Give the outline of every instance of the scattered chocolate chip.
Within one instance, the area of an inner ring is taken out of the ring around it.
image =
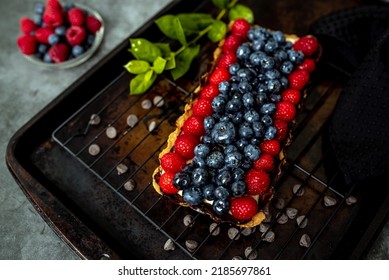
[[[346,203],[347,205],[351,205],[357,203],[357,199],[356,197],[351,195],[352,196],[347,197],[346,199]]]
[[[295,195],[300,197],[304,195],[305,191],[304,186],[303,188],[301,184],[295,184],[292,189],[293,194],[295,194]]]
[[[126,122],[129,127],[133,128],[136,124],[138,122],[138,118],[135,114],[131,114],[127,116]]]
[[[265,233],[264,234],[263,240],[270,243],[273,242],[274,242],[275,238],[275,233],[272,231],[268,231]]]
[[[308,248],[311,244],[311,239],[308,234],[303,234],[300,239],[299,244],[299,245],[303,247],[307,247]]]
[[[165,242],[164,246],[164,250],[166,251],[170,251],[175,250],[175,246],[174,242],[170,239],[169,239]]]
[[[164,100],[162,96],[158,95],[156,96],[155,96],[153,100],[153,104],[157,107],[162,107],[164,104]]]
[[[286,215],[287,215],[289,219],[293,219],[296,218],[297,214],[298,214],[298,210],[294,208],[290,207],[289,206],[286,210]]]
[[[220,228],[218,224],[216,223],[211,223],[209,229],[210,233],[214,236],[216,236],[220,234]]]
[[[128,191],[133,191],[135,188],[135,181],[133,179],[129,179],[124,185],[124,189]]]
[[[101,123],[101,120],[100,116],[96,114],[92,114],[90,117],[89,124],[93,125],[97,125]]]
[[[99,154],[101,150],[99,145],[95,144],[91,144],[88,149],[88,151],[90,155],[95,156]]]
[[[148,99],[146,99],[141,102],[141,107],[146,110],[150,109],[152,106],[152,102]]]
[[[267,224],[261,223],[259,226],[259,231],[262,233],[266,232],[271,227]]]
[[[337,200],[334,198],[330,196],[325,195],[323,199],[324,200],[324,204],[326,207],[330,207],[335,205],[337,204]]]
[[[235,256],[231,259],[234,260],[242,260],[244,259],[240,256]]]
[[[308,220],[305,215],[300,215],[302,216],[298,216],[296,219],[297,225],[301,228],[305,228],[307,226],[308,222]]]
[[[197,249],[198,245],[198,242],[194,240],[186,240],[185,245],[189,252],[193,252]]]
[[[111,126],[109,126],[108,128],[107,126],[106,133],[107,137],[111,139],[114,139],[117,135],[117,131],[115,127]]]
[[[272,214],[271,213],[267,213],[266,216],[265,220],[262,222],[271,222],[272,216]]]
[[[288,222],[288,220],[289,220],[287,215],[283,213],[280,213],[277,218],[277,223],[282,224],[284,224]]]
[[[127,172],[128,171],[128,167],[125,164],[121,163],[116,167],[117,171],[117,174],[120,175],[121,175]]]
[[[153,121],[149,124],[148,128],[149,132],[152,132],[156,127],[156,123],[157,122]]]
[[[232,240],[238,240],[240,237],[240,233],[238,229],[234,227],[230,227],[232,228],[229,228],[228,233],[228,237]]]
[[[248,228],[244,228],[241,230],[241,234],[245,236],[249,236],[250,235],[256,231],[256,228],[254,227],[246,227]]]
[[[274,207],[277,209],[281,210],[282,209],[285,207],[285,200],[282,198],[279,197],[275,199]]]
[[[245,257],[250,260],[256,259],[258,255],[257,251],[255,250],[250,246],[246,247],[246,248],[244,252]]]
[[[188,227],[192,227],[194,223],[194,219],[193,216],[188,214],[189,215],[186,215],[183,219],[183,224]]]

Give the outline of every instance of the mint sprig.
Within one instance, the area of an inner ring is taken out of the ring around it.
[[[169,70],[173,79],[177,80],[187,73],[193,61],[199,53],[200,49],[199,40],[206,35],[208,39],[215,43],[223,39],[227,32],[227,25],[222,19],[227,14],[229,22],[238,18],[244,18],[253,24],[254,18],[252,10],[248,7],[237,3],[239,0],[212,0],[213,4],[221,10],[215,19],[210,14],[202,13],[181,13],[176,15],[168,14],[158,18],[155,22],[159,29],[165,36],[174,41],[177,41],[180,46],[176,51],[172,50],[170,44],[166,43],[152,42],[143,38],[131,38],[129,52],[133,55],[134,59],[130,61],[124,66],[127,71],[135,75],[130,82],[130,95],[137,95],[145,93],[153,84],[158,76],[164,72]]]

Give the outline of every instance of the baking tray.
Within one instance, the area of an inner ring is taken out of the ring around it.
[[[335,70],[340,67],[328,61],[321,61],[308,89],[309,94],[304,109],[299,115],[294,141],[287,151],[287,162],[281,178],[277,183],[277,197],[270,210],[273,218],[268,222],[269,228],[255,231],[246,237],[242,231],[237,239],[228,237],[229,224],[219,224],[220,234],[214,237],[209,230],[210,219],[191,210],[171,203],[154,192],[151,183],[151,175],[158,162],[158,153],[164,147],[167,135],[174,129],[174,122],[197,85],[201,76],[208,68],[211,52],[216,45],[204,42],[201,53],[187,75],[176,83],[168,77],[160,77],[149,92],[140,96],[129,96],[128,84],[131,77],[122,67],[132,58],[128,52],[129,43],[126,39],[94,68],[80,78],[26,124],[13,136],[8,146],[6,158],[8,167],[27,197],[49,225],[82,259],[230,259],[236,256],[244,257],[244,249],[251,246],[258,252],[258,259],[354,259],[363,258],[388,215],[389,193],[382,189],[368,190],[375,182],[349,186],[344,183],[328,146],[327,123],[348,75]],[[241,1],[255,10],[259,24],[288,33],[304,34],[312,21],[330,10],[359,4],[354,1],[328,1],[328,7],[302,1],[267,3],[263,1]],[[174,1],[159,12],[155,18],[167,13],[198,11],[213,12],[210,1]],[[295,218],[281,224],[277,218],[288,206],[298,209],[299,215],[307,216],[308,226],[304,228],[297,226]],[[152,19],[129,37],[141,37],[156,41],[164,41]],[[165,104],[147,111],[139,106],[144,99],[152,99],[157,95],[163,95]],[[140,120],[135,127],[129,128],[124,120],[129,113],[136,113]],[[88,147],[93,143],[99,143],[103,152],[96,158],[88,154]],[[120,133],[115,139],[107,139],[104,129],[113,125]],[[312,244],[308,248],[298,245],[302,233],[311,236]],[[102,123],[97,126],[89,125],[90,116],[95,113],[101,115]],[[195,251],[189,251],[184,244],[188,240],[196,240],[199,245]],[[163,247],[167,239],[171,239],[176,247],[175,251],[164,251]],[[332,207],[325,206],[322,200],[329,195],[338,202]],[[127,191],[124,185],[130,178],[137,184],[133,191]],[[301,197],[291,191],[296,184],[306,191]],[[122,163],[129,167],[126,173],[118,175],[117,166]],[[182,219],[188,215],[193,216],[193,223],[185,226]],[[345,202],[349,196],[357,197],[357,203],[349,205]],[[151,132],[147,129],[151,121],[156,121],[156,128]],[[270,242],[267,238],[272,231],[276,238]]]

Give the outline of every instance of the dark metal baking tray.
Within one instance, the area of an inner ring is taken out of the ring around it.
[[[293,218],[284,224],[278,223],[275,217],[284,211],[271,206],[272,219],[268,224],[276,239],[272,242],[265,241],[266,232],[257,231],[247,236],[241,235],[233,241],[227,235],[229,224],[220,224],[221,233],[214,237],[209,231],[210,219],[187,208],[173,204],[156,194],[151,185],[151,175],[158,162],[158,154],[165,144],[167,136],[174,128],[174,122],[208,66],[214,45],[204,42],[200,56],[187,75],[177,82],[167,77],[161,77],[149,92],[140,96],[129,96],[128,85],[131,76],[122,68],[131,58],[128,52],[129,43],[126,39],[93,69],[80,78],[26,124],[13,136],[8,146],[6,158],[8,167],[23,191],[48,224],[82,259],[230,259],[236,255],[244,257],[244,249],[251,245],[258,251],[258,259],[362,259],[388,215],[389,195],[383,188],[372,191],[368,188],[375,183],[346,186],[328,146],[326,125],[347,77],[327,61],[321,61],[308,89],[309,94],[303,111],[299,115],[293,144],[287,149],[287,162],[281,178],[277,183],[277,203],[281,197],[288,207],[293,207],[308,218],[308,226],[300,229]],[[270,3],[263,1],[242,1],[254,9],[259,24],[288,33],[304,34],[313,20],[332,10],[359,4],[353,1],[329,1],[325,6],[303,1],[278,1]],[[195,11],[212,12],[210,1],[174,1],[154,17],[158,18],[161,14]],[[164,41],[151,20],[130,36],[147,38],[153,41]],[[165,104],[147,111],[140,107],[141,100],[152,99],[156,95],[163,95]],[[124,121],[129,113],[136,113],[141,119],[135,127],[129,128]],[[103,152],[96,158],[86,152],[91,143],[99,143]],[[120,133],[114,140],[105,137],[105,128],[113,125]],[[310,248],[299,246],[299,239],[304,232],[312,238]],[[99,113],[103,122],[97,126],[88,125],[92,113]],[[200,243],[194,252],[187,251],[185,243],[190,238]],[[169,237],[177,247],[174,251],[163,251],[163,245]],[[324,195],[336,198],[337,205],[328,207],[323,204]],[[131,193],[124,188],[124,183],[131,178],[137,185]],[[292,187],[298,184],[306,190],[301,197],[292,192]],[[116,168],[121,162],[130,168],[126,173],[119,175]],[[194,217],[194,224],[186,227],[182,221],[187,214]],[[358,199],[357,203],[348,206],[346,199],[351,195]],[[156,121],[157,127],[150,133],[147,128],[151,121]]]

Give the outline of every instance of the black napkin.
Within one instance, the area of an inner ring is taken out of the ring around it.
[[[389,7],[384,5],[365,5],[335,12],[320,19],[311,26],[310,32],[318,38],[323,47],[323,59],[329,59],[336,62],[337,66],[350,73],[351,76],[339,98],[333,115],[330,121],[329,132],[330,141],[340,168],[344,175],[346,183],[353,183],[389,173]]]

